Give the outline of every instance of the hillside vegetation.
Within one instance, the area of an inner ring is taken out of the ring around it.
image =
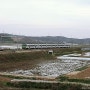
[[[12,42],[25,43],[65,43],[63,42],[70,43],[83,44],[90,44],[90,38],[81,39],[73,38],[69,38],[62,36],[47,36],[35,37],[27,36],[15,35],[3,33],[0,34],[0,41],[7,42]],[[1,39],[1,36],[5,36],[6,37],[2,37]],[[7,37],[8,36],[10,37]]]

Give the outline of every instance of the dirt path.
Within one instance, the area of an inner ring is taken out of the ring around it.
[[[48,80],[54,81],[55,79],[55,77],[42,76],[38,76],[32,75],[33,76],[26,75],[16,74],[12,74],[4,72],[0,72],[0,75],[9,76],[18,77],[29,78],[33,79],[32,78],[39,80],[46,80],[50,81]]]

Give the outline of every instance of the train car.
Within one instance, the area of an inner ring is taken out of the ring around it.
[[[22,49],[39,49],[52,48],[70,48],[72,46],[69,44],[22,44]]]

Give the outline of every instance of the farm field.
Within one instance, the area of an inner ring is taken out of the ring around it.
[[[78,60],[74,61],[76,60],[50,60],[52,61],[48,61],[38,64],[37,63],[37,67],[33,69],[25,70],[18,70],[10,72],[7,73],[14,74],[29,75],[33,75],[44,76],[51,77],[55,77],[55,78],[60,75],[66,74],[75,70],[78,68],[82,67],[87,65],[89,63],[86,61],[82,61]]]
[[[70,78],[83,79],[90,79],[90,66],[84,70],[78,72],[77,70],[76,73],[72,72],[74,73],[70,73],[66,76],[70,76],[68,77]]]
[[[88,54],[86,53],[83,57],[79,54],[74,53],[72,54],[62,55],[57,58],[55,56],[47,54],[47,52],[45,51],[30,52],[26,51],[26,52],[19,53],[15,53],[11,54],[13,53],[4,54],[0,55],[2,56],[0,60],[1,63],[0,64],[1,65],[0,69],[1,73],[0,71],[1,76],[0,74],[1,85],[0,87],[4,87],[5,83],[9,82],[15,78],[21,78],[23,76],[24,76],[23,78],[28,78],[32,77],[31,79],[49,80],[53,81],[51,80],[56,80],[57,77],[61,75],[63,75],[70,74],[66,76],[69,76],[71,78],[80,78],[78,79],[82,78],[84,79],[89,78],[90,74],[90,73],[88,73],[90,70],[89,66],[87,69],[86,69],[80,72],[80,71],[77,73],[75,73],[77,69],[79,69],[86,66],[90,64],[89,56],[89,52]],[[70,75],[71,72],[72,72],[75,71],[74,74]],[[75,59],[72,59],[73,58],[75,57]],[[36,55],[35,56],[35,57],[32,56]],[[17,58],[17,59],[15,58],[16,56]],[[81,56],[82,57],[82,61],[81,58]],[[82,75],[83,73],[83,76],[80,76]],[[88,57],[88,61],[87,59]],[[17,77],[18,75],[19,77]],[[36,90],[38,90],[37,88]],[[70,58],[71,57],[71,60]],[[6,58],[8,59],[5,59]],[[77,59],[78,58],[80,59]],[[4,60],[1,60],[2,59]],[[85,59],[87,60],[84,60]],[[81,72],[81,75],[80,74]],[[78,76],[75,76],[76,75]],[[6,87],[7,89],[7,86]]]
[[[15,75],[18,74],[16,75],[31,76],[39,76],[52,77],[56,78],[57,77],[60,75],[62,75],[75,71],[76,69],[84,67],[90,64],[90,62],[89,58],[87,58],[81,57],[83,58],[79,57],[75,57],[75,60],[74,57],[70,57],[71,55],[76,56],[76,55],[79,56],[82,54],[71,54],[67,55],[64,55],[57,58],[59,59],[52,60],[54,59],[50,60],[47,60],[43,61],[42,59],[37,61],[39,61],[37,64],[36,62],[33,64],[33,61],[32,64],[33,66],[34,65],[36,65],[32,67],[34,68],[30,68],[29,66],[32,66],[28,64],[28,68],[24,69],[26,68],[22,69],[20,69],[9,71],[6,72],[6,73],[14,75],[15,73]]]

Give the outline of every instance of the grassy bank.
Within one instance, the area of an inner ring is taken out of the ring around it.
[[[41,90],[43,89],[48,90],[46,89],[53,90],[83,90],[81,88],[83,87],[80,85],[75,84],[63,83],[36,83],[32,82],[34,83],[30,82],[19,82],[13,83],[7,82],[6,85],[10,87],[23,88],[27,88],[31,89],[32,88],[36,88],[36,90],[38,89]]]
[[[46,60],[50,60],[55,59],[55,57],[51,55],[48,54],[47,51],[39,51],[37,52],[28,52],[18,53],[14,53],[0,54],[0,71],[6,71],[16,69],[27,69],[30,68],[28,69],[32,68],[37,64],[41,62]]]
[[[53,49],[56,56],[64,55],[67,54],[78,53],[82,53],[82,52],[81,48],[55,48],[57,49]]]
[[[64,82],[66,81],[71,82],[79,83],[90,84],[90,79],[79,79],[75,78],[71,79],[68,77],[64,76],[60,76],[58,79],[59,81]]]
[[[53,59],[53,56],[48,54],[46,51],[40,51],[36,52],[30,52],[16,53],[12,53],[4,54],[0,54],[0,63],[11,62],[16,62],[25,60],[29,60],[42,59]]]
[[[76,53],[81,53],[81,49],[79,48],[55,48],[57,49],[53,49],[54,53],[54,55],[50,55],[48,54],[48,50],[44,51],[29,52],[15,53],[13,52],[9,53],[11,52],[4,54],[0,53],[0,71],[6,71],[18,69],[32,69],[33,68],[38,64],[46,60],[51,60],[55,59],[56,56],[61,55],[73,53],[78,52]]]
[[[24,82],[26,81],[20,82],[11,82],[9,79],[12,79],[12,77],[8,79],[8,77],[7,79],[6,77],[7,81],[3,80],[2,83],[0,80],[0,87],[2,88],[12,88],[12,90],[14,90],[14,88],[18,88],[15,90],[19,90],[17,89],[22,90],[34,90],[32,89],[37,90],[84,90],[81,88],[85,88],[83,89],[86,90],[88,89],[85,89],[89,87],[85,84],[86,85],[82,84],[85,83],[89,80],[86,81],[73,79],[69,79],[65,77],[61,77],[60,79],[61,80],[57,82],[59,83],[51,83],[47,82],[49,83],[41,82],[37,82],[39,83],[33,82]],[[5,89],[7,90],[9,89]]]

